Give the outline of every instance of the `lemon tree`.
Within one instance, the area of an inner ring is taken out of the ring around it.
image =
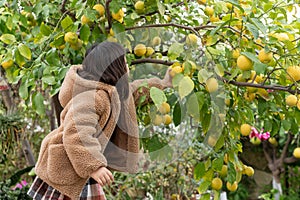
[[[160,89],[147,88],[146,84],[142,85],[142,90],[148,90],[149,95],[140,98],[137,113],[142,136],[141,145],[145,152],[149,152],[150,163],[168,163],[180,157],[177,150],[194,152],[195,157],[191,158],[193,173],[187,176],[196,182],[194,190],[203,194],[212,188],[216,197],[224,190],[231,193],[240,190],[239,184],[246,178],[255,178],[255,170],[260,170],[254,161],[246,164],[241,158],[244,146],[251,144],[252,148],[262,152],[279,190],[283,194],[280,182],[282,169],[287,165],[297,163],[299,158],[298,149],[294,151],[299,145],[300,106],[299,85],[300,78],[299,47],[299,5],[291,1],[251,1],[247,0],[207,1],[152,0],[130,1],[113,0],[65,1],[52,0],[28,1],[0,1],[0,49],[1,77],[10,87],[9,92],[3,93],[3,99],[14,99],[17,108],[33,119],[50,119],[55,109],[59,121],[60,104],[56,101],[65,74],[71,65],[81,63],[88,48],[95,42],[109,41],[121,43],[127,50],[126,56],[132,79],[150,78],[154,76],[162,78],[168,70],[172,79],[172,88]],[[249,165],[245,173],[244,164]]]

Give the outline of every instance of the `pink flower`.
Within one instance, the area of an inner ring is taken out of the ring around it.
[[[260,139],[261,140],[266,140],[270,138],[270,133],[268,132],[263,133],[264,129],[262,129],[260,133],[259,133],[255,127],[252,127],[251,129],[250,138],[256,137]]]
[[[21,189],[27,185],[29,184],[25,181],[27,180],[22,180],[21,182],[16,184],[16,186],[12,188],[12,190],[16,190],[17,188]]]

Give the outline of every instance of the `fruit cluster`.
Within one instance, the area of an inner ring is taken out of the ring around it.
[[[164,102],[159,106],[158,111],[155,116],[152,120],[153,125],[158,126],[162,124],[167,125],[171,124],[172,120],[171,116],[169,115],[170,111],[170,105],[166,102]]]

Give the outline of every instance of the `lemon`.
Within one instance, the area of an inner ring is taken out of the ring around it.
[[[67,42],[74,45],[78,42],[78,37],[76,33],[72,32],[68,32],[64,35],[64,39],[66,43]]]
[[[87,17],[88,16],[82,15],[81,19],[81,23],[84,24],[88,24],[92,21]]]
[[[204,13],[208,16],[212,16],[214,14],[214,10],[213,7],[209,6],[206,6],[204,10]]]
[[[4,69],[7,69],[11,67],[12,65],[13,67],[14,61],[11,59],[8,60],[1,63],[1,64]]]
[[[284,41],[289,40],[289,35],[288,37],[287,33],[275,33],[274,36],[280,41]]]
[[[186,38],[186,44],[190,45],[194,45],[197,44],[198,38],[195,34],[188,34]]]
[[[286,101],[286,105],[290,106],[291,107],[298,105],[297,104],[297,100],[298,102],[297,96],[290,94],[292,95],[288,95],[285,100]]]
[[[212,147],[216,145],[217,141],[217,139],[215,137],[211,136],[209,136],[207,141],[208,145]]]
[[[257,92],[257,88],[255,87],[245,87],[247,88],[247,92],[249,93],[253,93]],[[256,81],[249,80],[248,83],[258,84],[257,83]]]
[[[159,108],[159,112],[162,114],[166,114],[170,112],[170,106],[167,102],[163,102],[160,106]]]
[[[300,67],[298,66],[289,66],[287,69],[287,78],[290,80],[295,81],[299,81],[300,79]]]
[[[197,0],[197,2],[201,5],[202,4],[206,4],[206,0]]]
[[[210,93],[212,93],[218,90],[219,84],[218,86],[218,81],[214,78],[209,78],[208,80],[207,78],[206,85],[206,90]]]
[[[152,44],[153,46],[157,46],[161,44],[161,38],[159,36],[155,36],[152,40]]]
[[[70,47],[75,50],[78,50],[82,48],[82,44],[83,44],[82,40],[78,39],[77,43],[75,44],[71,44]]]
[[[113,29],[111,27],[109,33],[112,37],[113,36],[115,35]]]
[[[100,16],[100,17],[104,15],[105,13],[105,9],[103,5],[99,4],[95,4],[93,7],[94,10],[98,11],[98,12]]]
[[[210,22],[216,22],[220,21],[220,18],[215,16],[210,16]]]
[[[231,184],[232,183],[228,182],[226,184],[227,189],[232,192],[237,190],[238,186],[237,182],[235,180],[235,182]]]
[[[227,165],[223,165],[221,171],[220,170],[219,174],[221,177],[225,177],[227,175],[228,169]]]
[[[277,140],[275,139],[277,138],[271,137],[267,140],[271,143],[270,144],[274,145],[272,146],[277,146],[278,144]]]
[[[235,60],[236,59],[240,56],[240,50],[238,49],[234,49],[232,52],[232,56]]]
[[[257,94],[253,93],[245,92],[244,95],[245,100],[249,102],[251,102],[255,99],[256,95]]]
[[[172,68],[169,73],[170,73],[170,76],[173,77],[177,74],[180,73],[182,73],[183,70],[181,66],[176,66]]]
[[[146,51],[147,50],[145,45],[143,44],[139,44],[135,46],[134,50],[134,54],[138,56],[142,56],[145,55]]]
[[[240,55],[237,59],[237,64],[238,68],[239,68],[244,71],[251,70],[253,67],[253,63],[250,59],[243,55]]]
[[[163,122],[165,125],[169,125],[172,121],[172,119],[170,115],[169,114],[165,114],[163,117]]]
[[[120,22],[121,24],[123,22],[124,12],[122,9],[118,9],[120,10],[116,13],[112,12],[112,18],[115,20]]]
[[[160,115],[156,115],[153,121],[153,124],[156,126],[158,126],[162,124],[163,122],[163,117]]]
[[[146,51],[145,56],[148,57],[150,56],[154,53],[154,49],[151,47],[146,47]]]
[[[138,12],[142,12],[144,9],[144,2],[142,1],[137,1],[134,6],[135,10]]]
[[[226,7],[230,10],[232,10],[233,5],[231,3],[227,2],[226,5]]]
[[[300,159],[300,147],[296,147],[298,148],[295,148],[293,152],[293,156],[298,159]]]
[[[222,187],[223,183],[221,179],[219,178],[214,178],[211,183],[211,185],[212,189],[216,190],[220,190]]]
[[[271,52],[267,52],[263,49],[261,50],[260,51],[258,55],[259,60],[263,63],[268,63],[272,60],[273,56],[273,53]]]
[[[244,171],[244,172],[248,177],[249,175],[249,177],[254,175],[254,169],[253,168],[249,166],[245,166]]]
[[[249,136],[251,132],[251,126],[248,124],[242,124],[240,128],[241,134],[244,136]]]
[[[299,111],[300,109],[300,99],[297,103],[297,107]]]

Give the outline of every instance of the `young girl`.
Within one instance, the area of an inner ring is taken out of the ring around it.
[[[110,170],[115,170],[132,173],[136,173],[138,168],[139,138],[135,109],[135,105],[141,96],[146,96],[145,104],[149,101],[149,87],[163,88],[171,86],[171,80],[168,71],[163,80],[156,78],[135,81],[129,84],[128,75],[129,70],[126,64],[125,50],[120,44],[111,42],[104,42],[92,46],[87,53],[82,65],[72,66],[67,73],[59,94],[59,100],[63,108],[60,116],[61,120],[60,126],[45,137],[41,145],[39,156],[35,169],[37,176],[27,194],[37,200],[51,199],[55,200],[78,199],[84,200],[93,199],[106,199],[101,187],[110,184],[113,180],[113,176]],[[148,87],[138,88],[144,82],[148,82]]]

